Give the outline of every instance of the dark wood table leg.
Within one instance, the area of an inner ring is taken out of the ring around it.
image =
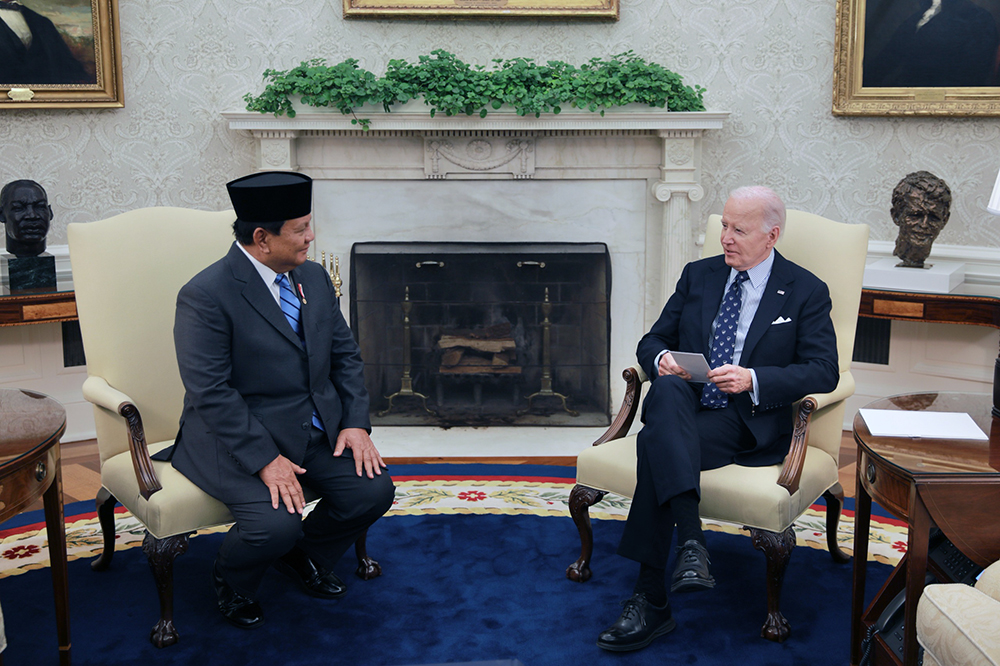
[[[850,664],[856,666],[860,663],[862,652],[862,642],[864,635],[862,624],[862,619],[865,608],[865,593],[869,538],[870,538],[871,498],[862,484],[861,458],[859,456],[857,471],[855,498],[855,510],[853,568]]]
[[[920,495],[918,484],[913,484],[910,489],[908,542],[907,549],[906,593],[904,623],[904,641],[903,666],[918,666],[918,649],[915,626],[917,605],[924,586],[927,571],[929,534],[931,522],[928,511]]]
[[[68,583],[66,537],[63,508],[63,496],[61,482],[61,467],[57,457],[53,481],[43,495],[43,500],[50,559],[50,566],[53,584],[60,662],[62,666],[71,665]]]

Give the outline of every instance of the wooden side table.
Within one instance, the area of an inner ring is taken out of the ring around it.
[[[1000,558],[1000,524],[995,520],[1000,510],[1000,419],[992,416],[993,400],[989,394],[947,393],[920,393],[892,397],[870,403],[866,408],[911,411],[968,412],[989,437],[988,441],[873,436],[860,414],[854,420],[854,437],[858,445],[851,648],[851,665],[861,662],[863,637],[898,593],[905,589],[903,665],[916,666],[918,654],[915,624],[917,603],[928,571],[928,545],[931,526],[936,526],[965,555],[983,568]],[[868,608],[863,608],[872,499],[894,515],[908,523],[907,553]],[[871,644],[872,664],[896,664],[901,662],[878,636]]]
[[[66,542],[63,508],[59,440],[66,428],[65,410],[56,400],[42,394],[16,389],[0,389],[0,454],[0,522],[19,514],[39,498],[43,499],[54,592],[60,665],[71,664]],[[10,606],[7,613],[16,612],[16,607]]]

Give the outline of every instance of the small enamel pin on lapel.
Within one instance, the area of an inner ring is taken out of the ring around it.
[[[297,283],[299,293],[303,304],[307,304],[307,303],[301,283]]]
[[[777,290],[777,294],[779,295],[783,295],[785,294],[784,290]]]

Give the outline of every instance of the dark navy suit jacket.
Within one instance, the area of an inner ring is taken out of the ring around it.
[[[301,465],[310,439],[313,406],[323,422],[332,449],[340,429],[354,427],[370,430],[368,394],[365,389],[361,353],[344,318],[327,272],[315,262],[307,262],[290,273],[291,282],[302,287],[306,302],[300,306],[306,345],[300,342],[265,283],[247,257],[234,245],[226,256],[191,279],[178,293],[174,332],[179,371],[186,390],[180,428],[172,454],[173,466],[205,491],[224,502],[269,501],[269,491],[256,473],[280,454]]]
[[[765,291],[746,338],[739,365],[755,370],[759,391],[759,405],[753,406],[749,392],[732,396],[741,417],[758,442],[754,449],[737,455],[735,462],[752,467],[780,463],[787,453],[793,424],[791,404],[810,393],[823,393],[833,391],[840,380],[835,332],[830,316],[831,302],[827,285],[811,273],[784,258],[775,250],[774,264]],[[710,358],[711,325],[719,310],[724,288],[730,272],[722,254],[687,264],[683,271],[675,291],[666,304],[658,320],[638,344],[637,357],[642,368],[654,382],[658,375],[654,359],[663,350],[703,353]]]

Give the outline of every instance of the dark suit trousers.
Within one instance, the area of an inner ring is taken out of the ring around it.
[[[355,543],[362,533],[391,507],[395,489],[391,479],[385,471],[371,480],[365,475],[357,477],[351,450],[346,449],[340,457],[334,457],[324,432],[313,427],[311,440],[301,467],[308,471],[297,478],[303,484],[322,498],[304,520],[298,513],[289,513],[282,502],[276,510],[269,501],[227,504],[236,521],[226,536],[220,549],[218,560],[221,575],[236,590],[247,597],[255,598],[257,589],[268,567],[277,559],[298,545],[317,563],[331,570],[345,552]]]
[[[754,448],[755,440],[733,404],[721,409],[703,409],[700,404],[702,384],[688,383],[672,374],[654,378],[642,407],[642,421],[644,425],[637,436],[637,484],[617,554],[653,567],[665,568],[669,557],[673,528],[676,518],[670,511],[670,499],[692,490],[700,496],[700,471],[717,468],[731,463],[739,452]]]

